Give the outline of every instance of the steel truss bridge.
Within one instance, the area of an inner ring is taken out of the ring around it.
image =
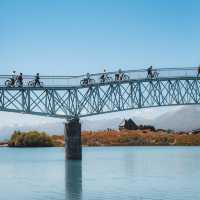
[[[68,118],[66,119],[76,118],[93,115],[112,112],[151,107],[177,105],[200,104],[200,78],[197,77],[197,68],[167,68],[163,69],[156,69],[159,73],[158,78],[146,78],[146,70],[124,71],[130,78],[129,80],[121,81],[111,81],[103,83],[98,82],[100,74],[92,74],[91,76],[95,79],[95,83],[84,86],[79,85],[80,81],[85,76],[41,76],[41,80],[45,83],[43,87],[31,87],[24,85],[24,87],[5,87],[3,82],[11,76],[4,75],[0,76],[0,111],[24,113],[55,117]],[[28,75],[24,77],[25,83],[34,78]],[[110,72],[110,76],[114,75],[114,72]]]

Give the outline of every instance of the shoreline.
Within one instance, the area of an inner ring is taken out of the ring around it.
[[[104,145],[98,146],[92,146],[82,145],[83,148],[88,148],[93,147],[94,149],[94,147],[98,148],[105,147],[117,147],[115,148],[120,147],[173,147],[171,148],[176,147],[200,147],[200,145],[117,145],[113,146],[115,145],[111,146],[112,145],[108,146]],[[20,149],[25,148],[64,148],[64,146],[57,146],[47,147],[43,146],[39,147],[29,147],[31,146],[23,147],[10,147],[7,145],[0,145],[0,148],[9,148],[13,149],[16,148],[18,149],[22,148]]]
[[[0,140],[0,147],[8,147],[8,142],[1,142]]]
[[[180,133],[168,133],[167,131],[161,130],[163,131],[141,130],[122,130],[120,131],[107,131],[87,132],[83,132],[82,135],[82,144],[85,146],[200,146],[200,134]]]
[[[139,147],[139,146],[143,147],[147,146],[151,147],[158,146],[170,146],[168,147],[175,146],[200,146],[200,134],[194,134],[182,132],[177,133],[173,132],[168,133],[167,131],[161,130],[157,131],[147,130],[124,130],[118,131],[110,130],[108,131],[98,131],[94,132],[90,131],[82,132],[81,135],[82,147],[125,147],[125,146],[129,147],[134,146]],[[50,147],[64,147],[65,143],[64,142],[64,135],[55,135],[49,136],[48,134],[44,135],[51,140],[52,144]],[[31,147],[35,148],[40,147],[48,147],[42,144],[34,146],[28,145],[10,145],[9,142],[0,142],[0,147],[15,147],[20,148]],[[34,140],[35,135],[30,141]],[[35,134],[37,135],[37,131]]]
[[[8,144],[3,144],[5,145],[0,145],[0,147],[8,147]]]

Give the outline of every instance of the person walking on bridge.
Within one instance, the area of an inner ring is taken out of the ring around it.
[[[148,77],[152,78],[153,75],[152,70],[153,72],[153,67],[151,65],[147,70],[147,75]]]
[[[38,86],[36,85],[40,86],[40,76],[38,72],[35,77],[35,86]]]

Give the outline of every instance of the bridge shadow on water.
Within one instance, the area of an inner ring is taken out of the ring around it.
[[[78,160],[69,160],[65,162],[65,184],[66,200],[81,200],[82,198],[82,162]]]

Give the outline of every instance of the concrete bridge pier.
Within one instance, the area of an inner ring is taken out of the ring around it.
[[[65,128],[64,132],[65,140],[65,155],[67,160],[80,160],[82,159],[82,155],[81,138],[81,123],[80,123],[78,118],[75,118],[70,120],[65,123]]]

